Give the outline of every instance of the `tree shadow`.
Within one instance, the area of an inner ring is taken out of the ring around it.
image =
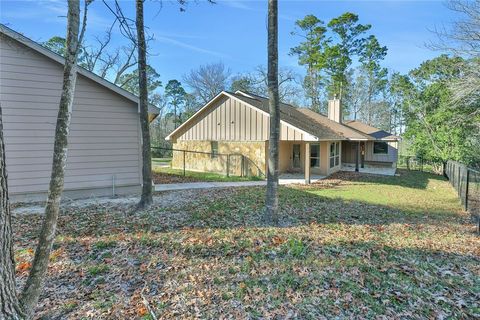
[[[264,221],[265,187],[250,187],[196,191],[198,198],[184,202],[181,206],[155,205],[147,211],[130,214],[133,208],[125,205],[95,206],[72,209],[62,213],[59,220],[57,234],[64,237],[91,236],[107,236],[111,234],[131,234],[147,232],[167,232],[181,230],[187,228],[202,229],[206,228],[221,229],[229,229],[251,227],[294,227],[313,223],[324,224],[373,225],[410,224],[414,225],[423,224],[430,225],[446,224],[464,225],[468,230],[470,221],[468,216],[463,213],[455,196],[439,201],[420,203],[374,203],[363,200],[349,199],[333,196],[326,196],[314,186],[280,187],[278,224]],[[24,219],[21,227],[25,236],[34,237],[39,229],[30,227],[41,225],[41,216],[33,216],[27,220]],[[373,177],[375,183],[393,184],[405,187],[409,183],[393,181],[396,177],[389,179]],[[428,179],[435,178],[428,174],[418,173],[417,183],[413,185],[428,184]],[[372,178],[359,177],[361,183]],[[325,188],[330,189],[338,188],[342,185],[334,185]],[[185,196],[180,192],[178,196]]]
[[[416,171],[412,171],[404,169],[397,169],[395,176],[390,176],[360,173],[345,171],[335,173],[328,177],[327,181],[332,180],[348,181],[352,184],[359,183],[359,184],[368,183],[383,185],[401,186],[402,187],[416,189],[426,189],[430,180],[440,181],[447,181],[447,179],[442,176],[426,172]],[[322,179],[316,183],[312,184],[313,186],[322,184]]]

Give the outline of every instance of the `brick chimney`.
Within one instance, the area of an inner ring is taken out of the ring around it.
[[[341,100],[336,98],[333,99],[328,101],[328,118],[336,122],[341,123],[343,119],[342,120]]]

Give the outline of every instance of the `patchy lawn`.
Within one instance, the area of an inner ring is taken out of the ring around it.
[[[152,158],[152,167],[161,166],[169,166],[171,164],[172,158]]]
[[[462,211],[454,190],[442,178],[425,173],[401,171],[401,177],[368,177],[342,173],[312,186],[282,187],[280,191],[280,228],[261,222],[265,188],[245,188],[187,191],[159,195],[154,206],[147,212],[128,215],[131,207],[114,206],[71,208],[61,215],[47,283],[39,305],[38,316],[78,319],[123,318],[151,319],[147,306],[160,318],[299,318],[306,319],[361,318],[451,318],[464,319],[480,317],[480,238],[474,234],[468,215]],[[39,215],[16,216],[13,221],[16,239],[17,272],[22,286],[33,254],[34,240],[42,219]]]
[[[159,184],[183,183],[190,182],[225,182],[248,181],[258,181],[263,180],[263,178],[252,176],[247,177],[231,176],[227,177],[226,175],[216,173],[206,172],[186,171],[185,177],[183,174],[183,170],[177,169],[173,169],[169,167],[155,167],[153,171],[154,183]]]

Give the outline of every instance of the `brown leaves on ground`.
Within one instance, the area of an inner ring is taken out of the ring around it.
[[[168,173],[160,172],[155,172],[154,170],[153,175],[153,180],[155,184],[169,184],[180,183],[197,182],[201,182],[202,180],[194,177],[188,176],[176,175]]]
[[[397,181],[376,177],[338,174],[316,186],[281,188],[281,227],[265,225],[262,218],[265,192],[263,188],[200,190],[189,192],[174,192],[157,195],[154,206],[146,212],[130,214],[133,207],[117,204],[65,209],[61,216],[44,292],[37,310],[37,318],[62,319],[153,319],[150,310],[160,319],[184,318],[217,319],[289,318],[293,319],[370,318],[474,318],[479,316],[480,278],[480,238],[474,234],[469,218],[461,209],[453,189],[446,182],[424,174],[404,173]],[[38,215],[14,216],[18,286],[22,286],[26,278],[42,217]],[[398,202],[387,205],[376,202],[378,189],[410,193],[401,207]],[[412,195],[433,197],[433,202],[419,202]],[[360,187],[365,201],[355,200],[360,195],[354,189]],[[334,198],[329,196],[334,189]]]

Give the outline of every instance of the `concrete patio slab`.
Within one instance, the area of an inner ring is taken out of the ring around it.
[[[279,178],[279,185],[298,184],[305,184],[305,178],[303,173],[296,174],[292,173],[288,174],[281,174]],[[311,175],[311,183],[314,183],[320,180],[325,178],[325,176],[317,175]]]
[[[359,172],[361,173],[374,174],[378,175],[395,176],[396,170],[396,168],[384,167],[367,167],[363,168],[359,168]],[[353,166],[342,166],[341,171],[355,172],[355,167]]]

